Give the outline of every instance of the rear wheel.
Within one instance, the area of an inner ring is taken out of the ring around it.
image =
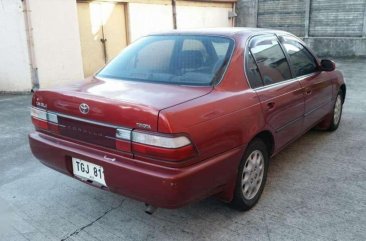
[[[239,210],[244,211],[248,210],[254,206],[258,201],[263,191],[266,180],[268,167],[268,151],[266,145],[261,139],[257,138],[250,142],[241,161],[239,168],[233,200],[231,204],[234,207]]]

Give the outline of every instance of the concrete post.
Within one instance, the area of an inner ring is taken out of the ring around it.
[[[258,4],[258,0],[239,0],[237,3],[236,8],[236,12],[239,13],[236,19],[236,26],[241,27],[257,27],[257,20]]]
[[[305,17],[304,22],[305,20],[304,33],[304,37],[307,38],[309,37],[310,18],[311,4],[311,0],[305,0]]]
[[[364,11],[364,15],[363,28],[362,37],[366,38],[366,1],[365,4]]]
[[[259,0],[255,0],[255,4],[254,2],[255,6],[255,27],[258,27],[258,17],[259,3],[258,4]]]

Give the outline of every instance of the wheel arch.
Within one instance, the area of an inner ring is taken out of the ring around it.
[[[344,103],[346,96],[346,86],[344,83],[340,86],[340,90],[342,91],[342,99],[343,103]]]
[[[275,140],[273,135],[271,131],[267,130],[262,130],[252,137],[252,138],[248,143],[252,141],[257,138],[263,140],[269,152],[269,156],[271,156],[274,154],[275,146]],[[226,188],[221,193],[217,194],[217,197],[223,201],[227,202],[231,202],[233,199],[234,195],[234,191],[236,183],[237,173],[235,173],[234,178],[229,182],[228,183]],[[242,155],[244,155],[247,145],[245,145],[245,148]],[[239,160],[238,167],[239,169],[240,162]]]
[[[275,147],[275,142],[273,134],[268,130],[264,130],[258,133],[253,137],[251,141],[257,138],[263,140],[267,147],[267,149],[269,152],[269,156],[270,156],[274,153]]]

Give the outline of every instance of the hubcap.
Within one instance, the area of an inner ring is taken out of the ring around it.
[[[336,101],[334,108],[334,115],[333,120],[335,125],[337,125],[339,123],[341,115],[342,107],[342,100],[340,95],[338,95]]]
[[[242,189],[243,195],[245,198],[249,200],[253,198],[258,192],[261,186],[263,178],[264,170],[264,158],[262,152],[258,150],[254,150],[249,156],[246,161],[243,169],[241,185],[242,185]]]

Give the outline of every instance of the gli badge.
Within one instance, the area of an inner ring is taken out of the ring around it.
[[[79,109],[82,114],[88,114],[89,112],[89,106],[87,104],[83,103],[81,105],[80,103]]]

